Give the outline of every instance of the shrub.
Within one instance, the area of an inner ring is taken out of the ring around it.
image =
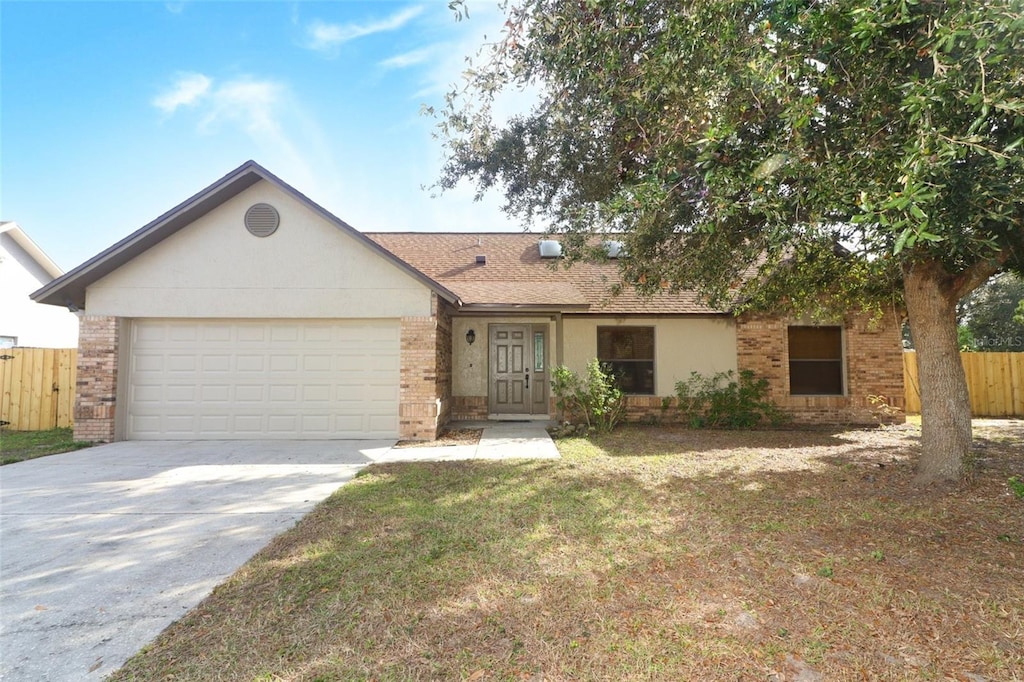
[[[600,431],[608,431],[614,428],[623,417],[625,408],[622,392],[617,386],[613,375],[605,370],[596,358],[587,364],[586,378],[582,379],[573,371],[563,365],[554,368],[553,375],[552,390],[556,398],[556,405],[565,415],[584,419],[588,427],[595,428]]]
[[[694,427],[742,429],[752,428],[764,422],[776,425],[784,422],[785,416],[768,398],[768,381],[764,378],[756,378],[751,370],[742,370],[738,376],[732,370],[706,376],[694,371],[687,380],[676,382],[676,396],[679,408]]]

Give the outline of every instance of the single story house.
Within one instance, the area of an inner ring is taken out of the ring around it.
[[[623,378],[631,419],[661,412],[661,397],[673,395],[675,382],[690,375],[748,368],[769,379],[774,399],[800,422],[871,422],[869,395],[884,395],[900,406],[903,393],[900,337],[894,315],[874,323],[858,315],[824,326],[766,316],[739,316],[705,307],[692,294],[662,294],[646,300],[629,291],[614,297],[607,290],[618,276],[615,261],[551,267],[560,245],[530,233],[360,233],[251,160],[116,244],[32,294],[38,302],[84,310],[80,336],[75,438],[96,441],[129,439],[372,438],[433,439],[449,421],[486,418],[547,419],[555,416],[550,386],[551,367],[562,364],[581,372],[592,357],[610,362]]]
[[[0,221],[0,349],[14,347],[75,348],[78,340],[78,317],[67,309],[43,305],[32,300],[29,294],[63,274],[63,270],[51,259],[42,250],[15,221]]]

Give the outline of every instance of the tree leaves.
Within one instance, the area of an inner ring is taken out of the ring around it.
[[[562,233],[621,231],[632,258],[622,263],[625,278],[697,289],[710,302],[750,306],[796,305],[818,290],[835,308],[898,297],[903,263],[937,260],[952,276],[997,255],[1010,267],[1024,267],[1024,59],[1024,10],[1015,0],[922,2],[903,0],[815,2],[808,0],[694,0],[682,6],[671,0],[564,2],[556,0],[524,0],[508,9],[506,33],[452,92],[439,127],[448,159],[439,186],[445,190],[468,178],[482,191],[500,187],[510,213],[543,220]],[[538,86],[540,95],[533,109],[504,122],[493,115],[494,98],[502,89]],[[836,240],[847,248],[836,256]]]

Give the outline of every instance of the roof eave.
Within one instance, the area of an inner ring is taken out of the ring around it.
[[[464,303],[459,312],[472,313],[518,313],[535,312],[547,314],[555,312],[584,312],[590,309],[589,304],[522,304],[500,303]]]
[[[36,263],[40,267],[52,278],[57,278],[64,274],[63,270],[28,236],[18,223],[11,220],[0,225],[0,232],[8,234]]]

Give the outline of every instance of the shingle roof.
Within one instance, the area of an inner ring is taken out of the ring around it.
[[[725,312],[702,305],[693,292],[660,292],[649,299],[641,296],[628,286],[617,296],[611,296],[610,288],[620,280],[616,262],[577,262],[567,269],[561,261],[541,258],[538,245],[542,235],[534,233],[403,233],[363,233],[425,275],[456,294],[466,307],[558,307],[596,314],[719,314]],[[486,256],[486,262],[478,265],[477,256]]]

